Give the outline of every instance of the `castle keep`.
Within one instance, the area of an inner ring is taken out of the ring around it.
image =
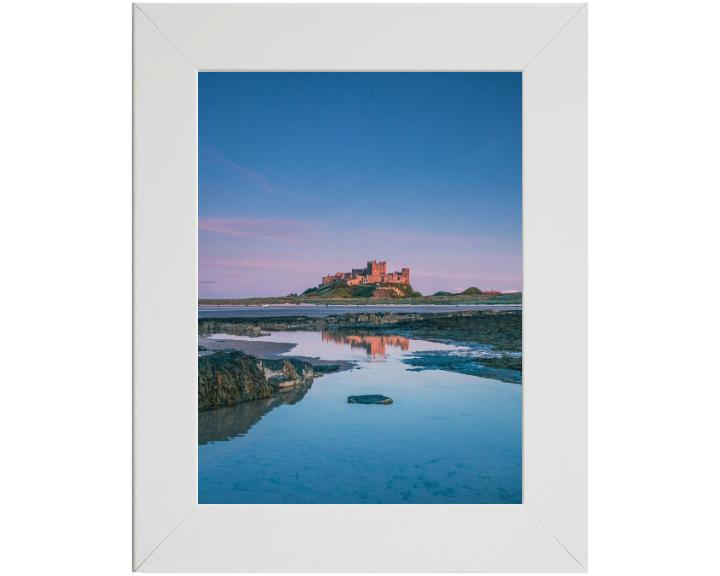
[[[410,284],[410,273],[409,268],[403,268],[401,272],[387,273],[386,262],[380,262],[372,261],[367,263],[367,267],[363,269],[354,269],[350,272],[345,273],[339,272],[334,275],[324,276],[319,287],[333,283],[344,284],[349,286],[363,284],[390,283],[397,283]]]

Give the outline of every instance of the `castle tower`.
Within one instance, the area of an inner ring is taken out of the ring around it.
[[[367,263],[367,275],[372,276],[382,275],[386,274],[386,262],[380,262],[372,261]]]

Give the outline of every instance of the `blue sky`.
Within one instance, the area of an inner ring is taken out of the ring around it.
[[[286,295],[319,284],[323,275],[363,267],[368,260],[388,261],[388,272],[410,267],[413,289],[428,295],[440,290],[457,291],[471,286],[506,291],[522,290],[521,210],[522,200],[522,86],[520,73],[236,73],[202,72],[199,77],[199,298],[221,298]]]

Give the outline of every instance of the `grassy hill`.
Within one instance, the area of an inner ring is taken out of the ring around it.
[[[319,290],[313,295],[317,298],[325,299],[342,298],[371,298],[375,289],[375,285],[365,285],[351,286],[332,284]]]
[[[338,298],[343,299],[353,299],[372,298],[374,290],[378,287],[396,287],[407,297],[414,297],[415,293],[411,286],[400,283],[371,284],[350,286],[333,283],[317,289],[309,289],[304,292],[302,296],[318,298],[325,300]],[[400,295],[396,298],[403,298]]]

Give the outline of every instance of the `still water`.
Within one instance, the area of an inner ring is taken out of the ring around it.
[[[335,332],[276,332],[260,340],[297,344],[287,355],[356,362],[354,369],[317,378],[309,388],[289,389],[276,398],[199,414],[199,503],[521,503],[522,386],[440,370],[416,371],[402,361],[403,356],[430,350],[453,352],[458,347],[395,336],[367,335],[357,331]],[[347,395],[380,394],[393,398],[393,405],[347,404]],[[247,339],[241,336],[217,335],[217,339]]]

